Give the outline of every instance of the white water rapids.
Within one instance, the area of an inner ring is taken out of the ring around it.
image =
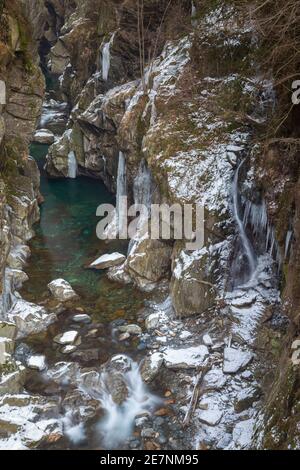
[[[145,413],[150,413],[160,402],[159,398],[149,392],[142,379],[138,364],[127,357],[130,362],[130,368],[123,376],[127,386],[128,392],[128,398],[120,405],[116,404],[113,400],[111,395],[104,385],[100,400],[105,413],[105,418],[99,423],[99,430],[103,436],[103,443],[108,448],[115,448],[129,438],[133,430],[135,418]],[[105,374],[102,378],[105,386]]]

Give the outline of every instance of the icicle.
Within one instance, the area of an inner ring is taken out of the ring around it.
[[[111,38],[108,42],[104,44],[102,51],[102,77],[104,81],[107,81],[108,79],[110,68],[110,50],[111,46],[113,43],[115,34],[113,34]]]
[[[244,162],[244,159],[238,167],[235,174],[232,190],[233,194],[233,210],[235,219],[237,223],[239,229],[239,233],[242,243],[245,255],[247,257],[250,269],[250,276],[255,272],[256,262],[252,248],[244,227],[243,221],[240,216],[239,205],[239,194],[238,189],[239,175],[240,169]]]
[[[196,21],[197,12],[196,7],[193,1],[192,0],[192,5],[191,22],[193,27],[196,27],[197,25],[197,19]]]
[[[75,179],[77,175],[77,171],[78,167],[76,157],[74,151],[70,151],[68,155],[68,177],[74,179]]]
[[[288,255],[290,245],[292,237],[293,232],[292,230],[288,230],[286,237],[285,246],[284,260],[285,259],[286,259]]]

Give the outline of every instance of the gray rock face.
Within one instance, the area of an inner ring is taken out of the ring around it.
[[[0,382],[0,395],[10,394],[15,393],[19,393],[23,388],[25,380],[25,368],[20,365],[15,366],[13,371],[1,375]]]
[[[123,264],[126,258],[125,256],[119,253],[113,253],[111,254],[106,254],[102,256],[97,259],[92,263],[89,266],[90,269],[96,269],[100,270],[102,269],[106,269]]]
[[[11,339],[15,339],[16,335],[16,327],[15,323],[6,322],[4,321],[0,321],[0,338],[3,337]]]
[[[159,240],[143,239],[138,241],[128,256],[126,264],[126,270],[137,285],[139,287],[143,289],[154,287],[157,282],[165,278],[168,278],[170,274],[172,247],[166,243]]]
[[[37,130],[34,135],[34,142],[41,144],[52,145],[54,142],[55,138],[53,132],[49,131],[51,130],[43,129],[39,129],[41,130]]]
[[[48,313],[43,307],[33,304],[22,299],[19,299],[16,303],[13,308],[9,314],[9,319],[13,321],[16,325],[17,331],[17,339],[23,338],[29,335],[37,334],[41,332],[46,330],[50,324],[56,320],[56,315],[52,313]]]
[[[57,279],[48,284],[48,288],[53,296],[58,300],[62,302],[63,302],[76,299],[78,297],[77,295],[68,282],[63,279]]]
[[[214,305],[215,301],[216,292],[207,274],[207,255],[205,254],[198,256],[181,252],[175,262],[170,287],[174,308],[178,316],[185,317],[205,312]]]

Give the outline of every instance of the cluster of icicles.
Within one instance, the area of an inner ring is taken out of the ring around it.
[[[244,203],[242,212],[239,206],[240,195],[239,192],[239,178],[240,170],[246,160],[240,161],[240,163],[235,173],[232,190],[233,206],[233,212],[239,231],[239,235],[241,240],[244,253],[246,256],[249,264],[250,278],[254,274],[257,264],[257,256],[246,232],[247,227],[251,227],[254,238],[265,245],[261,247],[265,253],[269,253],[275,261],[280,271],[282,263],[282,258],[276,237],[274,227],[269,223],[266,205],[264,200],[259,203],[255,203],[249,200]],[[293,232],[289,229],[286,236],[284,259],[288,257],[292,240]]]

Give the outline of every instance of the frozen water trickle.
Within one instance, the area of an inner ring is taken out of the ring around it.
[[[238,226],[240,238],[242,243],[244,253],[247,258],[249,266],[249,274],[251,278],[255,270],[256,266],[256,258],[253,249],[246,233],[243,219],[240,213],[239,198],[239,192],[238,187],[240,170],[245,161],[244,159],[239,165],[235,173],[232,189],[233,197],[233,214]]]
[[[114,33],[111,38],[108,42],[104,44],[102,51],[102,77],[104,81],[107,81],[108,79],[110,68],[110,49],[114,39]]]
[[[68,177],[72,179],[75,179],[77,176],[77,171],[78,167],[76,157],[74,151],[70,151],[68,155]]]

